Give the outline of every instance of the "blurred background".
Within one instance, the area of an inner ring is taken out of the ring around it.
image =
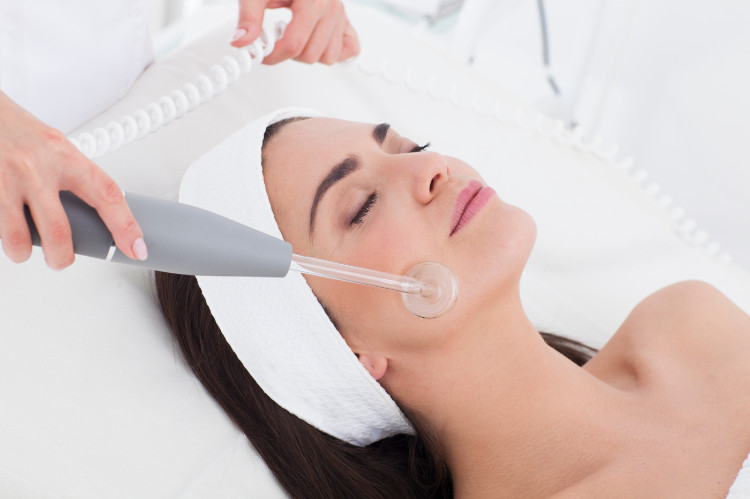
[[[700,245],[716,242],[710,250],[750,268],[750,145],[750,2],[739,0],[628,0],[624,1],[586,0],[549,1],[539,0],[347,0],[387,12],[410,28],[415,37],[426,40],[552,117],[588,136],[598,134],[620,146],[620,154],[635,157],[634,169],[649,191],[656,192],[681,226]],[[216,27],[236,18],[237,0],[148,0],[148,11],[158,59]]]

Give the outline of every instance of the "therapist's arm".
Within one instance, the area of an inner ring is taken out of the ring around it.
[[[340,0],[239,0],[239,21],[232,45],[239,47],[245,46],[253,42],[261,32],[264,8],[288,7],[292,12],[292,20],[286,29],[282,39],[276,44],[273,52],[263,60],[263,64],[275,64],[290,58],[301,62],[310,63],[320,62],[329,65],[346,60],[359,54],[360,47],[357,35],[349,22],[343,5]]]
[[[3,250],[13,262],[24,262],[31,255],[31,240],[23,209],[27,204],[40,236],[46,262],[52,269],[61,269],[71,264],[74,258],[70,227],[59,198],[59,190],[70,190],[96,210],[111,232],[118,248],[130,258],[146,258],[146,249],[141,230],[128,207],[121,189],[108,175],[76,149],[61,132],[44,124],[0,91],[0,235]]]

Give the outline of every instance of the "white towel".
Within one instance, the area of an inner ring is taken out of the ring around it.
[[[750,498],[750,454],[749,454],[728,493],[727,499],[745,499]]]
[[[264,391],[282,407],[322,431],[353,444],[362,446],[398,433],[413,433],[411,425],[389,395],[362,365],[337,331],[303,277],[294,271],[283,278],[198,277],[199,284],[210,309],[224,336],[245,367]],[[266,191],[261,166],[262,139],[267,126],[284,118],[318,115],[310,110],[282,109],[255,120],[225,140],[193,164],[184,176],[180,190],[180,201],[214,212],[278,238],[283,237],[276,223]]]

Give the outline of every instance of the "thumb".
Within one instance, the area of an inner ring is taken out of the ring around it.
[[[266,0],[239,0],[239,16],[236,30],[231,41],[231,45],[238,47],[242,47],[251,43],[257,39],[261,32],[264,14],[264,10],[267,2]]]

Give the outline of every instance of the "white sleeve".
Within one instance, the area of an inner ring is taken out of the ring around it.
[[[10,97],[43,121],[66,132],[101,112],[125,94],[137,77],[153,59],[153,51],[148,31],[144,0],[74,0],[62,2],[54,0],[36,0],[32,2],[22,2],[15,0],[0,0],[0,89]]]

